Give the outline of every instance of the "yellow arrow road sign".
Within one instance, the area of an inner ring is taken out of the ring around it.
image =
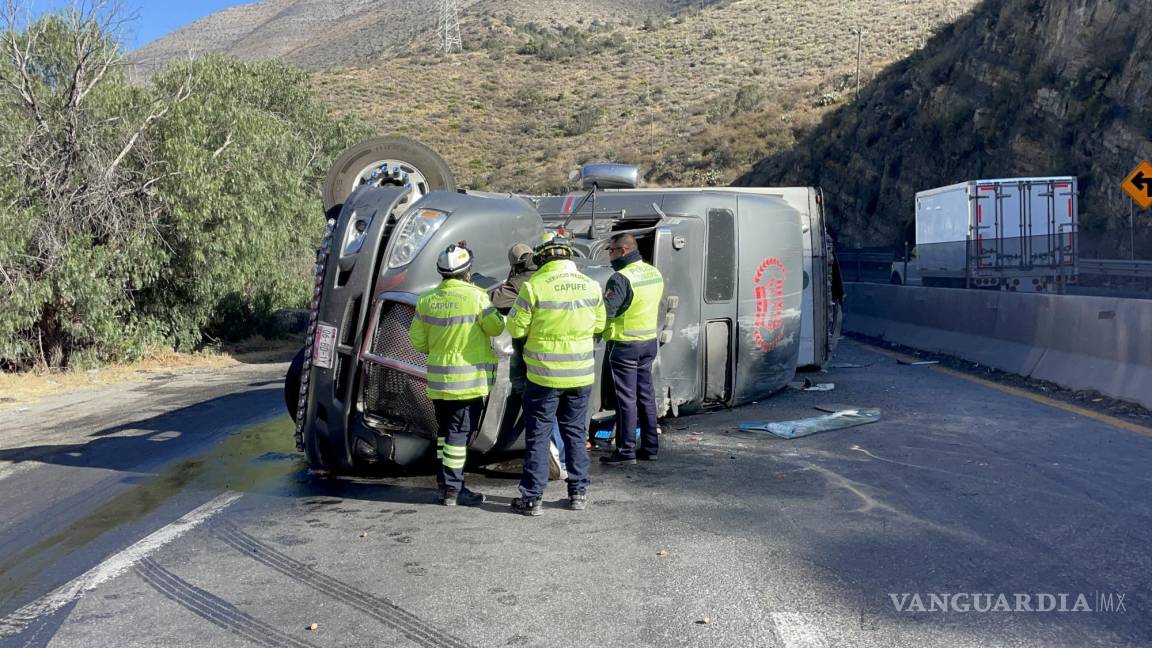
[[[1122,189],[1134,200],[1141,209],[1147,209],[1152,206],[1152,165],[1146,159],[1131,172],[1121,185]]]

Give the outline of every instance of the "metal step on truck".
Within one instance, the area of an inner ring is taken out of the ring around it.
[[[636,236],[642,256],[664,274],[666,287],[660,314],[659,352],[653,371],[661,416],[676,416],[711,406],[735,406],[761,399],[786,386],[799,367],[821,367],[832,355],[841,323],[842,286],[825,223],[821,192],[814,188],[639,188],[637,167],[615,164],[586,164],[578,178],[582,189],[565,196],[532,196],[456,189],[454,177],[445,161],[417,141],[384,136],[353,146],[336,160],[323,187],[329,222],[317,258],[309,335],[285,382],[285,399],[296,424],[296,441],[313,470],[336,474],[382,472],[428,466],[435,453],[436,426],[432,405],[425,393],[425,356],[411,348],[407,334],[418,296],[439,284],[435,258],[448,244],[465,241],[475,257],[473,281],[485,289],[497,285],[509,274],[507,251],[515,242],[538,243],[546,233],[562,232],[573,244],[580,270],[603,285],[612,274],[606,247],[612,235],[626,231]],[[481,465],[513,456],[525,447],[517,425],[521,406],[507,379],[512,343],[506,332],[492,342],[500,363],[478,432],[470,442],[470,461]],[[595,351],[599,381],[591,399],[589,421],[611,406],[612,391],[601,342]]]
[[[892,264],[890,282],[896,284],[962,288],[985,288],[1027,292],[1059,292],[1078,281],[1077,229],[1078,225],[1077,178],[1068,176],[975,180],[919,192],[915,201],[915,244],[910,255]]]

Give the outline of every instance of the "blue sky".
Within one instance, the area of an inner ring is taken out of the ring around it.
[[[125,26],[124,47],[129,50],[137,48],[176,30],[198,19],[228,7],[244,4],[255,0],[121,0],[126,11],[136,17]],[[25,6],[30,6],[34,15],[61,8],[70,6],[72,0],[28,0]]]

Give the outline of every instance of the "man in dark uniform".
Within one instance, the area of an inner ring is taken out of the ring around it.
[[[602,457],[601,462],[610,465],[635,465],[638,459],[655,460],[658,450],[657,415],[652,370],[657,351],[658,317],[659,306],[663,297],[664,281],[659,271],[642,260],[634,236],[623,232],[613,237],[608,249],[612,265],[616,271],[606,284],[604,298],[607,320],[604,338],[608,341],[607,356],[610,364],[616,398],[616,447],[611,456]],[[640,447],[637,451],[635,431],[638,423],[641,431]]]

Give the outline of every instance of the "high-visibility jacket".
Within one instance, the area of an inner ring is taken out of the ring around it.
[[[508,331],[513,338],[526,338],[523,355],[529,381],[545,387],[564,389],[589,385],[596,381],[593,334],[603,332],[606,315],[599,284],[578,271],[573,261],[555,260],[545,264],[522,286],[515,304],[509,314]]]
[[[658,312],[664,289],[664,283],[661,273],[653,266],[642,261],[635,261],[620,269],[618,273],[628,280],[632,291],[631,301],[626,310],[607,322],[604,338],[611,341],[630,342],[651,340],[656,338],[658,333]]]
[[[487,293],[475,285],[456,279],[445,279],[439,286],[419,298],[409,332],[410,342],[416,351],[427,354],[427,394],[431,399],[462,400],[487,396],[494,380],[497,360],[488,337],[498,335],[505,329],[502,316],[492,307]]]

